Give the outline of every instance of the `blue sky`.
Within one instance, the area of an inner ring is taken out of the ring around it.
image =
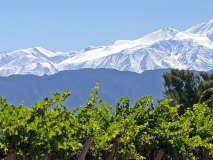
[[[96,46],[112,44],[115,40],[125,39],[129,40],[139,38],[149,33],[165,27],[171,27],[180,30],[184,30],[199,23],[201,23],[213,18],[213,0],[145,0],[62,0],[11,0],[0,1],[0,52],[39,46],[52,51],[65,51],[80,50],[91,45]]]

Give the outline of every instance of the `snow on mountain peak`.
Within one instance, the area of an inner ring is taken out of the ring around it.
[[[17,53],[23,52],[21,53],[32,54],[41,54],[47,57],[51,57],[56,56],[56,54],[52,52],[41,47],[34,47],[34,48],[20,49],[22,50],[13,51]]]
[[[205,71],[213,69],[213,19],[212,19],[205,23],[199,24],[185,31],[181,31],[171,28],[166,28],[158,30],[143,37],[135,40],[121,40],[115,41],[112,45],[96,47],[90,46],[78,52],[55,52],[55,53],[40,47],[36,47],[9,52],[0,52],[0,76],[8,76],[12,74],[36,74],[34,75],[53,74],[62,70],[75,70],[85,68],[110,68],[122,71],[131,71],[139,73],[143,72],[145,70],[149,70],[167,68],[192,69],[201,71]]]
[[[102,48],[101,46],[97,47],[93,46],[89,46],[85,48],[85,50],[84,48],[82,52],[90,51],[95,49]]]
[[[153,34],[164,37],[169,37],[167,36],[171,37],[169,36],[175,36],[178,32],[179,34],[179,31],[175,29],[169,27],[165,27],[167,28],[164,28],[150,34]]]
[[[144,36],[145,37],[143,37],[138,40],[144,44],[147,44],[148,45],[156,42],[160,40],[168,40],[174,37],[176,37],[174,36],[180,32],[172,28],[163,28],[165,29],[161,29],[149,34]]]
[[[52,57],[56,56],[56,54],[52,52],[41,47],[35,47],[34,49],[38,51],[48,57]]]
[[[190,28],[186,30],[186,32],[196,34],[207,34],[211,32],[212,34],[213,30],[213,19],[212,19],[208,21],[203,23],[197,24],[197,25]]]
[[[178,33],[180,32],[172,28],[165,28],[160,30],[159,30],[152,33],[148,34],[143,37],[139,39],[133,40],[121,40],[115,41],[112,45],[112,46],[117,47],[126,46],[126,48],[124,49],[134,47],[141,45],[148,45],[158,41],[161,40],[169,39],[173,37]]]

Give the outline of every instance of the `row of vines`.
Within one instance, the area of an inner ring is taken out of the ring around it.
[[[5,99],[0,98],[0,157],[7,160],[9,155],[16,155],[18,159],[39,160],[46,156],[50,159],[64,160],[69,159],[77,159],[85,142],[86,137],[90,135],[94,135],[94,140],[88,152],[88,159],[94,159],[98,157],[104,160],[109,156],[115,137],[119,135],[120,137],[119,149],[116,155],[115,159],[119,160],[136,159],[147,159],[151,160],[170,159],[212,159],[213,155],[213,118],[212,109],[203,104],[195,104],[193,109],[188,109],[184,114],[179,115],[178,111],[179,105],[175,105],[171,106],[170,100],[165,100],[159,101],[154,107],[152,96],[143,97],[135,102],[135,105],[130,106],[130,100],[128,97],[120,99],[114,109],[106,102],[100,99],[98,93],[98,85],[96,85],[91,93],[91,97],[87,100],[85,105],[70,111],[63,103],[66,98],[70,96],[70,92],[67,91],[62,94],[55,93],[51,99],[47,98],[31,107],[26,107],[22,104],[15,106],[8,104]]]

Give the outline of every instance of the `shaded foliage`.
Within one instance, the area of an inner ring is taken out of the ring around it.
[[[191,71],[185,70],[171,69],[170,72],[167,72],[163,74],[164,82],[165,89],[164,94],[167,99],[173,99],[173,104],[180,104],[180,108],[179,110],[180,114],[183,114],[186,110],[188,108],[192,108],[194,104],[198,103],[199,101],[201,102],[205,102],[208,100],[204,98],[211,98],[211,94],[213,94],[209,91],[205,91],[213,87],[213,74],[209,74],[205,72],[200,72],[200,74],[196,74]],[[207,103],[210,104],[210,102]]]

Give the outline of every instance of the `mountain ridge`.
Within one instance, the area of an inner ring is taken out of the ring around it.
[[[163,98],[164,85],[162,74],[169,71],[171,69],[164,69],[144,71],[142,74],[137,73],[128,71],[119,71],[112,69],[81,69],[79,70],[61,71],[52,75],[37,76],[35,75],[11,75],[7,77],[0,77],[0,96],[6,98],[7,102],[16,106],[17,105],[22,102],[24,106],[30,106],[34,105],[38,101],[42,101],[46,97],[51,98],[53,94],[57,92],[62,93],[67,90],[71,90],[71,96],[65,101],[65,105],[72,109],[81,105],[85,105],[87,100],[90,96],[93,87],[99,82],[99,88],[98,92],[101,99],[107,102],[115,108],[116,103],[120,98],[129,97],[132,105],[140,98],[145,96],[152,95],[155,102]],[[209,73],[213,73],[212,69]],[[197,74],[199,72],[192,71]]]
[[[112,45],[104,46],[90,46],[80,51],[64,52],[52,52],[41,47],[37,47],[7,52],[0,52],[0,76],[7,76],[15,74],[32,74],[41,76],[46,74],[51,75],[60,71],[67,70],[76,70],[86,68],[104,68],[115,69],[121,71],[130,71],[138,73],[142,73],[146,70],[150,70],[171,68],[186,69],[202,71],[208,71],[213,69],[213,19],[206,22],[196,25],[184,31],[179,31],[169,27],[158,30],[135,40],[121,40],[115,41]]]
[[[6,98],[8,103],[15,105],[17,105],[22,102],[24,105],[29,106],[35,105],[36,101],[42,101],[46,97],[51,97],[54,92],[62,93],[66,90],[71,90],[71,97],[68,98],[65,103],[69,108],[73,108],[78,107],[86,103],[86,99],[90,97],[90,93],[92,92],[92,88],[99,82],[99,95],[102,100],[106,101],[114,107],[119,99],[128,96],[131,100],[131,104],[134,104],[136,100],[142,97],[147,95],[152,94],[156,101],[162,98],[163,83],[162,74],[169,70],[158,70],[146,71],[140,74],[128,71],[119,71],[112,69],[82,69],[76,70],[63,71],[50,75],[39,76],[35,75],[11,75],[7,77],[0,77],[0,95],[4,98]]]

